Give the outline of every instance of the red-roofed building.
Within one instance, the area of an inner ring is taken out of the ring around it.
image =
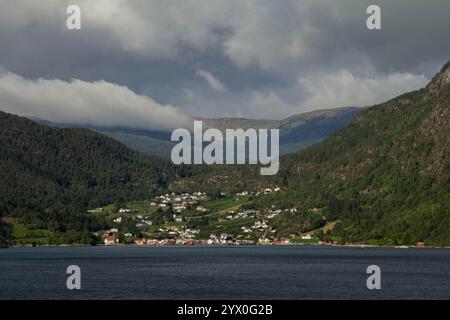
[[[115,235],[109,235],[105,237],[104,242],[105,245],[111,245],[118,244],[119,242],[119,240],[117,236]]]

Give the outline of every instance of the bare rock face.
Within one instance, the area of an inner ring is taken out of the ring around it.
[[[450,60],[433,79],[427,87],[427,88],[430,92],[434,94],[438,94],[442,89],[450,84]]]

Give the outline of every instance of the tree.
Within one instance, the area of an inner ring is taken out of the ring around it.
[[[11,226],[3,221],[1,215],[0,216],[0,247],[5,247],[8,245],[10,238]]]
[[[211,200],[215,200],[220,199],[221,195],[221,193],[220,189],[211,189],[206,192],[206,194]]]

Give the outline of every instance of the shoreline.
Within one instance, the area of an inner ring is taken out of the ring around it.
[[[38,248],[81,248],[104,247],[120,247],[143,248],[159,248],[168,247],[166,248],[174,247],[178,248],[201,247],[226,247],[230,248],[235,247],[251,247],[255,246],[260,247],[283,247],[304,246],[313,247],[330,248],[328,247],[342,248],[379,249],[385,248],[386,249],[446,249],[450,249],[450,247],[444,247],[428,246],[424,247],[410,246],[387,246],[365,245],[351,244],[339,245],[335,244],[331,245],[309,244],[296,243],[282,244],[253,244],[248,243],[244,244],[204,244],[184,245],[180,244],[168,245],[148,245],[126,244],[103,245],[105,244],[93,245],[76,244],[70,245],[39,245],[35,246],[31,245],[17,245],[6,247],[0,247],[0,249]]]

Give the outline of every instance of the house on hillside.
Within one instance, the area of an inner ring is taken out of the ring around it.
[[[109,235],[105,237],[104,242],[105,245],[114,245],[119,243],[119,241],[118,237],[114,234],[113,235]]]

